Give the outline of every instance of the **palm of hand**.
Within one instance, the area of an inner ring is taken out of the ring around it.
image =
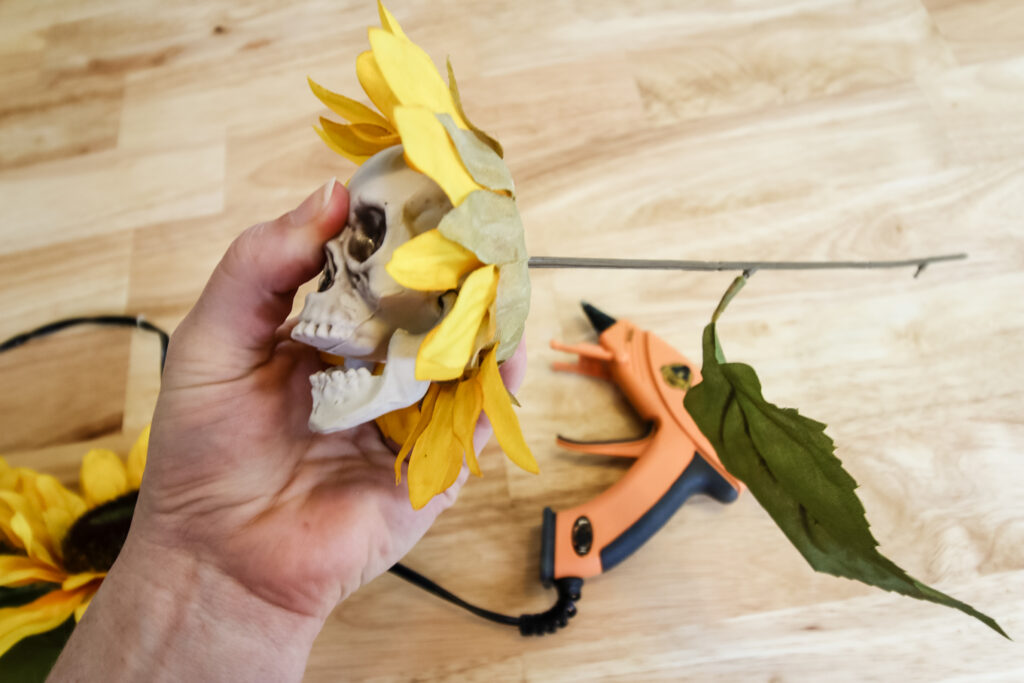
[[[150,533],[189,550],[213,564],[262,599],[300,614],[320,614],[399,560],[425,532],[438,514],[453,502],[464,477],[453,488],[420,511],[411,509],[407,487],[394,485],[394,456],[373,424],[329,436],[310,434],[307,423],[311,402],[307,376],[322,366],[313,350],[288,340],[278,344],[269,361],[232,380],[176,387],[170,379],[157,407],[140,510],[151,521]],[[168,366],[169,374],[182,368]]]

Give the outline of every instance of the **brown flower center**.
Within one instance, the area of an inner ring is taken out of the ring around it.
[[[103,572],[110,570],[126,539],[138,497],[138,491],[132,491],[90,510],[75,522],[63,540],[62,547],[65,569],[72,573],[92,571]]]

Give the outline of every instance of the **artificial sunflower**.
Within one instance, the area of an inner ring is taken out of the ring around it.
[[[447,85],[426,52],[410,41],[392,14],[379,2],[381,28],[369,28],[370,50],[358,56],[355,67],[360,84],[378,111],[353,99],[332,92],[310,80],[312,91],[327,107],[349,122],[343,125],[322,117],[317,132],[330,148],[358,165],[384,149],[401,144],[407,165],[436,181],[454,206],[435,228],[419,235],[396,249],[386,270],[401,286],[422,291],[458,291],[452,308],[420,345],[416,361],[416,378],[433,382],[421,403],[380,417],[377,422],[385,436],[402,445],[395,464],[398,481],[407,456],[411,505],[418,509],[455,482],[464,460],[473,474],[480,476],[472,436],[481,411],[488,415],[500,446],[515,464],[536,474],[538,467],[523,437],[509,395],[498,372],[498,365],[512,355],[523,333],[529,302],[529,278],[523,229],[514,200],[514,186],[498,142],[470,122],[464,111],[450,61]]]
[[[141,434],[124,462],[112,450],[92,449],[84,457],[80,471],[81,495],[68,490],[55,477],[25,468],[12,468],[0,457],[0,588],[9,589],[37,585],[51,589],[25,605],[0,608],[0,657],[22,639],[57,628],[73,615],[79,621],[124,543],[145,465],[149,434],[148,426]]]

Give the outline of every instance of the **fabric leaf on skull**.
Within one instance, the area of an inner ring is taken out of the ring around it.
[[[360,165],[387,147],[401,144],[406,164],[436,182],[454,207],[432,228],[397,247],[385,269],[400,286],[420,292],[455,292],[455,297],[445,296],[444,318],[427,334],[416,355],[415,379],[434,382],[421,402],[377,419],[383,434],[402,446],[395,470],[399,478],[407,456],[410,497],[415,508],[452,485],[464,460],[475,475],[480,473],[472,443],[472,431],[482,411],[490,416],[499,443],[514,463],[534,473],[537,469],[512,410],[512,399],[497,372],[498,364],[508,359],[519,345],[529,307],[530,290],[523,228],[514,202],[514,185],[498,142],[471,123],[465,113],[450,62],[447,85],[427,53],[409,39],[393,15],[379,2],[381,28],[369,29],[370,50],[358,56],[355,67],[361,86],[378,111],[310,81],[314,94],[347,125],[322,118],[317,133],[331,149]]]

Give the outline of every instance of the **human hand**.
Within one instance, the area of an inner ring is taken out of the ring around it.
[[[162,590],[160,605],[150,605],[143,629],[160,620],[162,611],[189,613],[165,619],[206,625],[221,619],[243,628],[258,622],[273,640],[300,632],[301,665],[313,637],[336,604],[399,560],[423,535],[439,514],[452,504],[467,475],[465,466],[455,485],[420,510],[412,510],[407,485],[395,486],[394,455],[373,423],[331,435],[312,434],[306,424],[312,407],[308,375],[325,367],[315,350],[291,340],[286,322],[297,289],[323,267],[323,244],[343,229],[348,216],[348,192],[332,180],[290,213],[248,229],[229,247],[196,304],[172,336],[150,438],[145,474],[129,537],[124,550],[77,630],[89,629],[90,619],[122,624],[135,594],[145,601],[154,584]],[[526,370],[523,348],[501,367],[504,381],[514,391]],[[485,417],[475,432],[478,451],[491,435]],[[199,659],[195,632],[187,634],[184,656]],[[222,660],[237,638],[228,632],[218,644]],[[216,607],[181,606],[201,594]],[[168,636],[154,638],[153,648],[167,647]],[[287,667],[301,673],[299,662]],[[135,577],[150,575],[145,585]],[[237,680],[239,669],[228,670]]]
[[[286,323],[297,288],[323,269],[323,244],[344,226],[348,213],[348,193],[342,184],[331,181],[293,212],[245,231],[230,247],[197,303],[172,337],[151,436],[146,476],[137,511],[140,528],[152,542],[186,549],[217,567],[266,601],[300,614],[325,616],[336,603],[395,563],[420,539],[440,512],[452,504],[466,476],[419,512],[410,507],[407,485],[395,486],[393,455],[373,423],[331,436],[311,433],[307,425],[311,407],[309,375],[325,366],[314,349],[290,340]],[[518,384],[524,369],[521,355],[505,365],[506,381]],[[482,426],[477,433],[478,449],[487,441],[491,430]]]

